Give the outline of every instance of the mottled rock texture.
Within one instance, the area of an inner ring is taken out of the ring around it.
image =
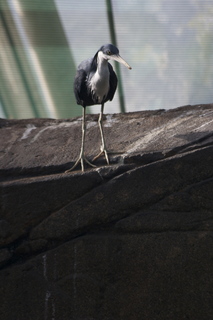
[[[213,320],[213,129],[213,104],[182,107],[171,110],[148,111],[124,114],[106,115],[104,127],[108,149],[114,152],[110,156],[111,166],[106,166],[103,158],[96,161],[97,169],[88,168],[83,174],[79,169],[69,173],[64,173],[75,161],[79,153],[81,140],[81,118],[69,120],[36,119],[22,120],[0,120],[0,301],[0,319],[7,320],[181,320]],[[86,153],[91,160],[99,151],[100,139],[97,123],[98,115],[87,115]]]

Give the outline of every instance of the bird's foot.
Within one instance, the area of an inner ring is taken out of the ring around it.
[[[95,168],[97,166],[95,165],[94,165],[91,163],[90,162],[84,155],[80,155],[79,157],[73,166],[69,169],[64,172],[67,173],[68,173],[75,169],[78,164],[81,163],[81,169],[83,173],[84,171],[84,162],[85,162],[90,166]]]
[[[94,161],[103,155],[104,155],[107,163],[109,166],[109,160],[108,153],[106,149],[102,149],[101,147],[101,150],[98,155],[94,157],[92,161]]]
[[[102,150],[102,148],[98,155],[93,158],[92,161],[93,162],[97,159],[103,155],[104,155],[107,163],[109,166],[110,161],[109,163],[109,156],[107,155],[111,154],[114,155],[112,154],[117,155],[125,153],[122,151],[118,152],[120,151],[112,151],[108,150],[108,152],[106,149]]]

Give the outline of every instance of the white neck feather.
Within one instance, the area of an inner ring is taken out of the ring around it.
[[[97,69],[90,81],[90,87],[94,98],[97,102],[98,103],[102,103],[106,97],[108,93],[109,89],[109,73],[108,62],[105,57],[105,55],[101,52],[98,53],[97,62]]]
[[[98,52],[97,63],[97,70],[99,74],[100,74],[104,72],[105,74],[106,70],[108,70],[108,61],[105,57],[105,56],[102,51],[100,51]]]

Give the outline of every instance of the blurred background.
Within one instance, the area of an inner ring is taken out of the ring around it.
[[[0,0],[0,118],[28,118],[37,117],[66,118],[81,115],[81,106],[76,105],[73,90],[73,80],[77,66],[81,61],[94,55],[104,43],[113,43],[113,30],[121,56],[133,67],[131,71],[120,65],[121,80],[124,96],[124,112],[163,108],[167,109],[189,104],[213,103],[213,0],[114,0],[110,1],[98,0]],[[105,113],[116,113],[122,111],[117,90],[116,96],[113,101],[106,104]],[[90,113],[98,113],[100,109],[99,105],[88,108]]]

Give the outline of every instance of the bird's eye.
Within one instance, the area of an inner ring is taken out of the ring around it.
[[[108,54],[106,55],[111,55],[111,51],[109,50],[108,49],[106,53]]]

